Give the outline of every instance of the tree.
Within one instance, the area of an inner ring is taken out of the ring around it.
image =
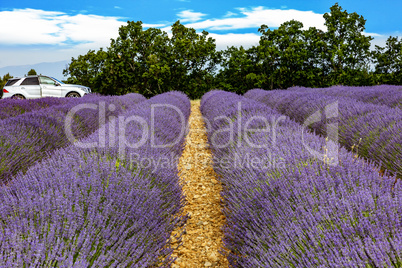
[[[325,32],[313,27],[303,31],[303,23],[293,20],[284,23],[277,29],[271,30],[267,25],[262,25],[259,31],[261,34],[259,45],[247,50],[243,48],[238,49],[233,47],[224,52],[223,68],[218,76],[220,83],[225,89],[243,93],[249,89],[257,87],[268,89],[282,88],[283,89],[296,85],[301,86],[324,86],[326,73],[324,66],[323,56],[326,52],[326,44],[323,37]]]
[[[164,92],[163,82],[168,78],[169,68],[166,68],[166,57],[168,57],[168,38],[167,34],[159,29],[153,28],[143,29],[141,21],[133,22],[129,21],[126,26],[121,26],[119,30],[119,38],[111,40],[111,44],[108,50],[108,56],[106,68],[107,77],[107,81],[119,89],[118,94],[124,94],[128,92],[138,92],[145,95],[150,96]]]
[[[3,94],[3,88],[4,86],[10,78],[13,78],[13,76],[11,76],[8,72],[7,74],[2,77],[2,79],[0,76],[0,98],[2,98]]]
[[[208,36],[208,32],[204,31],[199,35],[193,28],[188,28],[181,24],[180,21],[178,21],[172,25],[172,36],[170,39],[170,54],[169,65],[171,69],[171,80],[174,84],[172,88],[176,87],[185,92],[192,98],[201,98],[204,93],[211,89],[214,82],[214,73],[221,58],[221,54],[216,52],[216,47],[215,40]]]
[[[90,49],[86,55],[79,55],[77,59],[72,58],[71,62],[63,72],[64,76],[70,75],[66,82],[73,84],[81,84],[93,88],[101,88],[102,82],[102,73],[107,56],[107,52],[105,52],[102,48],[96,52]]]
[[[33,75],[37,75],[37,73],[34,69],[30,69],[32,70],[29,70],[27,74],[28,76]]]
[[[325,24],[327,31],[325,34],[325,39],[327,46],[327,51],[325,56],[330,72],[329,74],[332,84],[344,84],[355,85],[362,81],[358,79],[368,73],[368,67],[370,60],[370,42],[373,38],[364,34],[366,20],[362,16],[355,13],[349,13],[336,3],[335,5],[330,8],[331,12],[324,14]]]
[[[325,62],[325,56],[327,52],[327,46],[324,39],[325,33],[321,30],[314,27],[310,27],[309,29],[303,31],[303,34],[305,50],[306,55],[305,56],[306,61],[304,62],[303,66],[305,81],[299,86],[312,87],[324,87],[330,85],[326,78],[329,73],[329,71]]]
[[[336,84],[355,85],[368,85],[373,83],[373,77],[370,72],[369,68],[371,60],[370,45],[372,38],[363,34],[365,23],[363,16],[345,11],[337,4],[330,8],[330,13],[324,14],[325,24],[328,30],[325,32],[314,27],[305,30],[301,22],[293,20],[285,22],[276,29],[271,29],[266,25],[262,25],[258,30],[261,34],[259,45],[249,50],[230,48],[226,51],[222,70],[218,77],[224,88],[242,92],[248,87],[261,87],[265,89],[286,88],[293,86],[322,87]]]
[[[218,84],[219,88],[240,94],[244,94],[248,89],[253,88],[262,87],[262,84],[267,80],[263,76],[258,65],[256,47],[253,47],[249,49],[244,49],[242,46],[238,48],[233,46],[223,52],[221,65],[222,69],[217,76]]]
[[[110,47],[105,50],[101,49],[96,52],[92,49],[85,55],[72,60],[67,69],[63,71],[64,75],[70,75],[67,81],[84,84],[90,86],[94,92],[98,92],[104,94],[116,95],[125,94],[131,92],[138,92],[147,96],[151,96],[163,92],[162,86],[164,82],[169,76],[169,70],[166,66],[167,49],[168,39],[167,34],[156,28],[143,29],[141,21],[135,22],[128,21],[127,24],[119,28],[119,36],[115,39],[111,39]]]
[[[376,77],[388,83],[401,83],[402,49],[400,40],[390,37],[385,48],[377,47],[375,53],[370,52],[371,37],[364,34],[366,19],[356,13],[349,13],[336,3],[324,16],[327,32],[311,27],[306,30],[301,22],[293,20],[285,22],[276,29],[271,29],[263,24],[259,30],[261,37],[258,45],[247,49],[243,47],[228,47],[225,51],[217,52],[215,41],[206,30],[198,34],[195,29],[185,27],[178,21],[172,25],[171,36],[159,29],[153,28],[144,29],[141,21],[128,23],[120,28],[118,37],[111,40],[110,46],[104,50],[90,50],[87,54],[72,60],[64,74],[69,75],[68,82],[88,85],[96,92],[107,94],[124,94],[130,92],[137,92],[149,97],[166,91],[177,90],[185,92],[192,98],[200,98],[207,90],[217,87],[242,94],[250,88],[260,87],[266,89],[285,89],[292,86],[323,87],[337,84],[350,85],[374,85]],[[373,58],[376,65],[375,77],[369,68]]]
[[[258,61],[261,66],[262,73],[261,76],[266,78],[266,82],[261,84],[264,89],[270,89],[279,88],[284,89],[293,86],[321,86],[325,85],[325,65],[323,62],[323,56],[326,52],[326,44],[323,38],[324,32],[311,26],[308,30],[303,30],[303,24],[298,21],[292,20],[281,24],[279,28],[274,30],[269,29],[267,25],[262,25],[259,31],[261,34],[259,45],[257,48],[258,56]]]
[[[391,36],[387,39],[385,47],[375,46],[375,52],[374,50],[373,55],[375,66],[375,74],[379,75],[381,83],[392,84],[402,84],[402,39],[398,41],[398,37],[393,37]]]
[[[125,94],[129,92],[137,92],[147,96],[152,96],[166,91],[179,90],[186,92],[191,98],[199,98],[210,88],[214,81],[214,72],[219,61],[219,55],[216,51],[215,41],[205,31],[198,35],[194,29],[184,27],[179,21],[172,25],[172,35],[171,39],[163,30],[153,28],[143,29],[141,21],[135,22],[128,21],[126,25],[119,27],[119,36],[115,39],[111,39],[110,47],[106,51],[100,50],[96,52],[91,50],[86,55],[73,59],[67,69],[62,72],[66,75],[70,75],[69,81],[88,85],[96,92],[107,94]]]
[[[304,64],[307,60],[307,55],[306,44],[303,35],[303,25],[300,21],[291,20],[280,25],[279,29],[271,30],[265,25],[262,25],[259,31],[262,35],[259,43],[260,45],[258,50],[259,58],[263,61],[264,69],[270,72],[266,74],[269,79],[269,88],[273,89],[275,85],[280,88],[286,88],[295,85],[300,85],[304,84],[305,80]]]

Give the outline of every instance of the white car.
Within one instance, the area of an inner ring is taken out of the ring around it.
[[[66,84],[52,77],[45,76],[41,75],[35,75],[31,76],[16,78],[12,78],[8,80],[3,89],[3,98],[31,99],[45,97],[82,97],[87,94],[91,92],[91,88],[79,85]]]

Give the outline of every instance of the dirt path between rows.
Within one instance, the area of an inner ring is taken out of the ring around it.
[[[221,211],[221,202],[220,194],[222,187],[212,166],[212,156],[207,144],[207,140],[206,131],[200,110],[200,101],[191,101],[191,114],[189,120],[189,132],[186,138],[186,143],[184,151],[179,161],[179,167],[182,187],[188,204],[184,207],[184,212],[189,214],[190,216],[185,226],[185,232],[182,238],[182,245],[174,251],[173,256],[178,258],[171,267],[184,267],[188,268],[211,267],[228,267],[227,258],[219,253],[222,248],[222,239],[223,235],[222,228],[225,222],[225,217]],[[173,239],[173,247],[177,247],[177,242]]]

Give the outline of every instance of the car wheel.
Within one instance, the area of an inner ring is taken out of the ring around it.
[[[19,94],[16,94],[11,97],[13,99],[26,99],[23,95]]]
[[[79,94],[76,92],[72,92],[68,94],[67,93],[66,97],[78,98],[81,97],[80,94]]]

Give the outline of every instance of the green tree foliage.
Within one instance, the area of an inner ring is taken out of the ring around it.
[[[8,72],[5,76],[4,74],[2,78],[0,76],[0,99],[3,95],[3,88],[4,86],[10,78],[13,78],[13,76],[11,76]]]
[[[150,96],[168,91],[179,90],[186,92],[190,97],[199,98],[209,89],[214,80],[214,73],[219,62],[219,55],[216,51],[215,41],[209,37],[205,31],[198,35],[195,30],[184,26],[179,21],[172,25],[172,35],[169,39],[167,33],[155,28],[143,29],[141,21],[135,22],[129,22],[124,26],[120,27],[118,37],[112,40],[108,50],[90,51],[85,55],[72,60],[68,68],[63,71],[64,75],[70,75],[68,82],[80,83],[90,86],[95,91],[105,94],[124,94],[130,92],[137,92],[146,96]]]
[[[398,41],[398,37],[394,37],[390,36],[387,40],[385,47],[375,46],[375,50],[373,53],[374,62],[376,63],[375,73],[377,77],[380,81],[378,82],[389,84],[402,84],[402,39]]]
[[[156,28],[143,29],[142,22],[128,22],[127,26],[120,27],[119,32],[119,36],[116,40],[112,39],[111,44],[108,50],[108,58],[106,62],[105,70],[106,80],[110,86],[108,86],[107,90],[117,89],[119,94],[124,94],[128,92],[138,92],[145,95],[154,95],[164,92],[164,80],[168,78],[169,68],[166,68],[166,58],[168,51],[167,44],[168,38],[167,34]]]
[[[305,60],[303,69],[305,73],[303,83],[299,84],[308,87],[324,87],[331,85],[323,78],[328,77],[329,71],[327,65],[323,59],[327,52],[327,48],[326,43],[324,39],[325,33],[321,30],[314,27],[310,27],[309,29],[303,31],[303,37],[305,44]]]
[[[305,30],[301,22],[293,20],[284,23],[276,29],[271,29],[266,25],[262,25],[259,31],[261,35],[259,45],[247,50],[237,50],[231,47],[225,54],[223,69],[219,76],[223,88],[230,90],[237,87],[237,92],[242,93],[253,87],[260,87],[266,89],[285,89],[292,86],[323,87],[337,84],[350,85],[366,85],[374,83],[373,77],[369,69],[371,60],[370,45],[371,37],[363,34],[366,20],[356,13],[349,13],[336,4],[330,8],[330,13],[323,14],[327,31],[323,31],[313,27]],[[242,81],[238,81],[241,77]]]
[[[221,70],[217,76],[218,87],[223,89],[241,94],[251,88],[262,87],[262,83],[266,82],[266,77],[264,77],[264,73],[259,69],[260,66],[257,61],[255,47],[246,50],[242,46],[238,48],[232,46],[222,53]]]
[[[107,54],[102,48],[96,52],[94,50],[90,50],[87,54],[78,56],[77,60],[73,58],[67,69],[63,70],[63,75],[71,75],[65,82],[73,84],[81,84],[89,86],[92,88],[100,88],[102,84],[102,80],[101,79],[105,61],[107,57]]]
[[[355,12],[350,14],[336,3],[335,5],[330,8],[331,12],[324,14],[325,24],[327,30],[324,36],[327,47],[324,59],[328,62],[330,72],[331,84],[341,84],[358,85],[364,83],[364,77],[368,72],[368,68],[370,57],[370,42],[373,38],[364,34],[366,20]]]
[[[130,92],[136,92],[149,96],[172,90],[179,90],[185,92],[192,98],[199,98],[207,91],[216,87],[241,94],[252,88],[277,89],[285,89],[293,86],[322,87],[334,85],[368,85],[384,83],[393,84],[402,84],[402,42],[393,36],[388,39],[386,47],[376,47],[374,52],[369,51],[372,37],[364,35],[366,19],[356,13],[349,13],[336,3],[324,16],[326,32],[310,26],[307,30],[300,21],[293,20],[285,22],[276,29],[271,29],[266,25],[262,25],[258,30],[261,35],[258,45],[247,49],[243,47],[229,47],[224,51],[216,51],[215,39],[210,38],[208,32],[197,33],[194,29],[185,27],[178,21],[172,25],[170,35],[160,29],[152,28],[144,29],[141,21],[128,23],[120,28],[118,38],[112,39],[108,49],[91,50],[86,54],[73,59],[63,73],[69,77],[67,82],[90,86],[94,92],[105,94],[124,94]]]
[[[182,90],[192,97],[199,98],[206,92],[209,90],[214,81],[214,76],[218,63],[219,65],[221,54],[216,52],[216,47],[215,40],[208,36],[208,32],[204,31],[200,34],[197,34],[195,30],[191,28],[187,28],[178,21],[172,26],[172,36],[170,40],[170,46],[171,52],[169,53],[170,57],[171,74],[172,82],[175,82],[172,86]]]
[[[262,62],[265,73],[265,77],[269,77],[266,86],[273,90],[274,85],[279,88],[285,88],[297,85],[303,84],[306,79],[305,63],[308,63],[308,57],[306,43],[304,40],[304,35],[302,30],[303,24],[298,21],[292,20],[282,24],[278,29],[270,30],[265,24],[258,30],[262,35],[260,39],[260,44],[257,50],[259,58]]]
[[[302,31],[303,23],[293,20],[288,22],[283,23],[278,29],[272,30],[266,25],[262,25],[259,31],[262,35],[258,46],[246,50],[243,48],[238,49],[234,47],[229,48],[224,53],[222,69],[218,76],[219,84],[221,88],[239,93],[245,93],[248,89],[259,87],[259,88],[270,89],[280,88],[284,89],[295,85],[314,86],[324,86],[323,76],[327,74],[322,58],[325,53],[325,45],[323,38],[324,32],[313,27]]]
[[[33,75],[37,75],[37,73],[34,69],[30,69],[27,74],[28,76]]]

